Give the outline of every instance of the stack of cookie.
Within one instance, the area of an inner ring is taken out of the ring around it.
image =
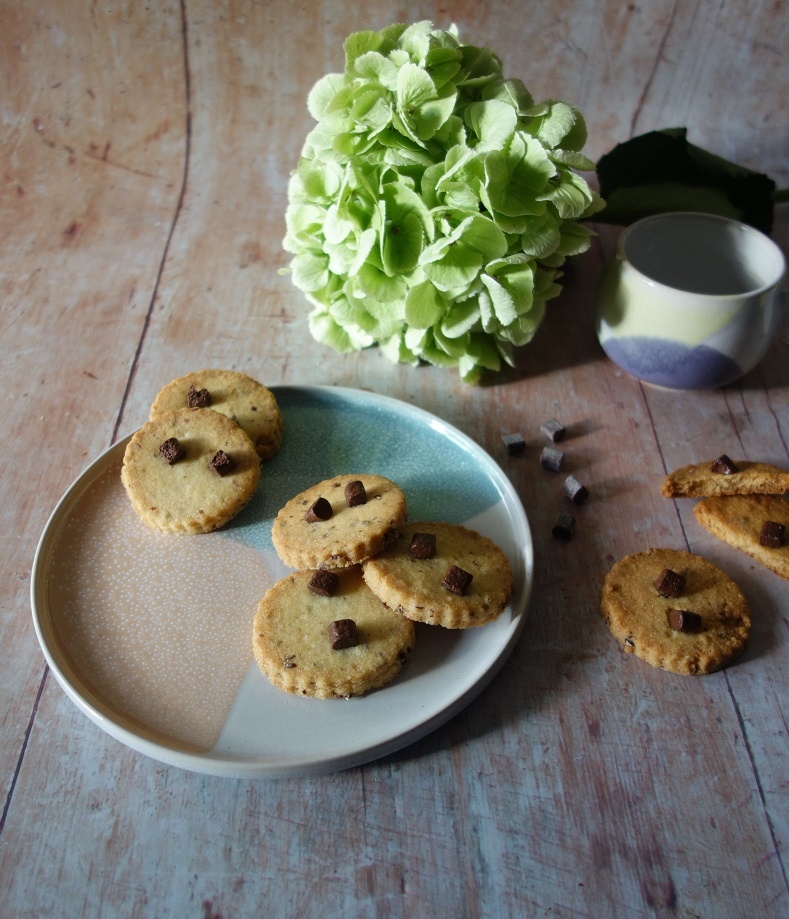
[[[767,463],[732,460],[725,453],[713,461],[686,466],[669,474],[662,483],[661,492],[667,498],[701,498],[694,508],[695,519],[710,533],[748,555],[783,578],[789,579],[789,503],[785,496],[789,491],[789,472]]]
[[[152,404],[149,421],[132,437],[125,451],[121,478],[134,510],[146,524],[169,533],[205,533],[218,529],[235,517],[254,495],[261,476],[261,462],[274,456],[280,448],[283,431],[282,420],[275,397],[266,387],[243,373],[225,370],[205,370],[177,378],[162,389]]]
[[[407,501],[400,487],[388,479],[374,474],[348,474],[322,481],[293,497],[280,511],[272,527],[272,541],[282,561],[297,570],[273,586],[260,602],[253,626],[253,649],[262,671],[274,685],[285,691],[319,698],[354,697],[391,682],[415,648],[415,621],[453,628],[470,628],[494,620],[506,607],[513,587],[509,561],[498,546],[477,532],[449,523],[407,523]]]

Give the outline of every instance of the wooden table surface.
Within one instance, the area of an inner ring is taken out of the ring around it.
[[[788,584],[700,530],[687,503],[662,499],[658,488],[665,471],[721,453],[789,466],[789,337],[784,330],[756,371],[724,390],[681,395],[638,384],[606,360],[595,339],[592,313],[596,283],[619,230],[604,226],[589,252],[568,263],[564,288],[533,343],[519,351],[517,367],[472,388],[451,370],[393,365],[374,349],[342,357],[309,338],[306,301],[281,269],[287,181],[310,123],[304,100],[315,79],[343,67],[342,39],[352,31],[423,19],[459,27],[461,40],[492,47],[537,98],[564,98],[582,109],[591,128],[587,152],[595,159],[622,140],[654,128],[688,125],[692,141],[789,184],[788,17],[783,3],[720,4],[711,0],[662,0],[641,4],[563,0],[541,3],[227,2],[91,3],[33,0],[0,4],[0,240],[3,468],[0,484],[2,590],[0,914],[15,917],[451,916],[726,917],[789,915]],[[49,515],[69,484],[118,437],[144,423],[152,396],[170,378],[207,365],[240,369],[269,384],[325,384],[369,389],[424,408],[463,430],[501,464],[526,508],[535,542],[535,576],[528,620],[513,653],[493,681],[467,708],[425,738],[375,762],[320,777],[245,780],[211,777],[165,765],[125,747],[87,719],[67,697],[46,665],[33,628],[29,595],[34,551]],[[671,676],[621,652],[597,612],[600,584],[613,559],[655,545],[691,549],[718,563],[739,582],[753,610],[753,631],[747,652],[734,667],[706,677]],[[557,496],[537,464],[540,422],[554,415],[568,425],[567,458],[591,491],[569,544],[551,538]],[[522,431],[528,452],[516,462],[504,455],[501,434]],[[789,219],[780,209],[773,234],[787,251]]]

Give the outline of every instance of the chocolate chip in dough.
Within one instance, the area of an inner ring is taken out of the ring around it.
[[[701,628],[702,620],[700,615],[687,610],[675,609],[669,609],[666,614],[669,625],[673,630],[683,632],[698,632]]]
[[[235,466],[234,460],[223,451],[219,450],[212,458],[209,465],[220,477],[223,477],[232,471]]]
[[[306,521],[311,523],[328,520],[333,515],[333,510],[329,501],[323,497],[319,497],[310,507],[307,511],[304,517]]]
[[[315,594],[326,597],[330,597],[335,594],[339,585],[339,576],[334,572],[326,570],[316,570],[308,583],[308,589]]]
[[[436,538],[434,534],[413,532],[410,548],[410,554],[413,559],[429,559],[435,557],[436,547]]]
[[[654,582],[654,585],[660,595],[669,598],[677,598],[682,595],[685,583],[685,576],[665,567]]]
[[[779,548],[785,544],[785,526],[777,521],[765,521],[762,526],[759,536],[759,541],[760,545],[770,548]]]
[[[187,393],[186,401],[189,408],[205,408],[210,407],[211,403],[210,395],[207,389],[203,388],[198,391],[192,383]]]
[[[722,454],[711,464],[710,469],[714,473],[726,475],[731,475],[739,471],[738,467],[736,465],[726,454]]]
[[[441,582],[442,586],[454,594],[461,596],[465,595],[469,588],[473,579],[473,575],[456,565],[451,565],[444,576]]]
[[[170,465],[174,464],[185,457],[186,452],[176,437],[171,437],[163,442],[159,447],[159,455]]]
[[[367,502],[367,496],[365,486],[361,480],[354,480],[346,484],[344,491],[346,502],[349,507],[353,507],[366,504]]]
[[[359,645],[358,631],[354,619],[340,619],[330,623],[328,629],[330,643],[333,650],[341,650]]]

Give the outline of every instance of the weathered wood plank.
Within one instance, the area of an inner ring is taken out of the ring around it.
[[[3,352],[3,417],[5,468],[14,472],[0,477],[4,665],[0,678],[6,707],[0,757],[0,788],[5,799],[21,751],[43,673],[43,661],[34,636],[29,608],[29,576],[36,544],[50,511],[79,471],[109,444],[145,321],[179,193],[184,151],[183,63],[179,48],[181,31],[177,6],[166,6],[145,22],[123,18],[122,10],[108,11],[73,3],[43,5],[36,11],[5,5],[2,14],[3,135],[0,288],[0,336]],[[135,111],[142,84],[151,92],[153,72],[160,105],[155,116]],[[170,49],[170,58],[159,63],[162,46]]]

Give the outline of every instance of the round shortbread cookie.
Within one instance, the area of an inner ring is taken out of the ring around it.
[[[381,551],[397,537],[407,518],[407,503],[402,490],[389,479],[374,474],[345,474],[326,480],[312,486],[289,500],[279,512],[272,526],[272,541],[281,560],[294,569],[327,569],[342,568],[359,563]],[[361,480],[366,493],[366,503],[349,507],[345,495],[347,484]],[[319,498],[331,505],[331,517],[310,522],[304,518],[307,512]]]
[[[406,526],[400,539],[387,550],[364,563],[363,570],[365,580],[376,595],[390,608],[413,620],[455,629],[481,626],[497,618],[507,606],[512,592],[513,580],[511,566],[504,552],[492,541],[476,531],[457,525],[438,522],[412,522]],[[455,594],[441,583],[452,565],[473,576],[465,594]],[[414,534],[427,534],[435,537],[435,554],[429,558],[412,558],[411,545]]]
[[[207,390],[209,407],[227,416],[238,424],[249,436],[261,460],[270,459],[280,450],[283,434],[283,424],[277,401],[273,393],[260,383],[243,373],[236,371],[216,369],[209,369],[187,374],[172,381],[159,392],[151,407],[150,416],[151,420],[164,413],[188,407],[188,395],[191,386],[198,392]]]
[[[217,529],[234,517],[248,502],[255,492],[261,475],[259,458],[251,441],[240,427],[224,415],[211,409],[184,409],[162,415],[147,423],[133,435],[125,450],[121,478],[134,510],[148,524],[158,529],[174,533],[203,533]],[[183,456],[171,464],[160,454],[160,446],[174,437],[183,451]],[[223,475],[218,474],[211,462],[220,450],[231,460],[233,466]]]
[[[745,648],[750,633],[750,614],[746,600],[736,583],[715,565],[702,557],[685,551],[655,548],[626,556],[614,565],[605,578],[601,593],[600,612],[615,637],[625,649],[655,667],[680,674],[707,674],[720,669],[736,658]],[[666,569],[685,579],[679,596],[663,596],[654,584]],[[669,624],[669,610],[687,611],[701,618],[699,623],[688,631],[680,631]]]
[[[316,595],[308,586],[315,572],[298,570],[277,582],[261,600],[254,620],[253,633],[253,650],[260,668],[273,685],[286,692],[324,699],[357,696],[381,687],[394,679],[414,650],[415,632],[413,623],[386,608],[365,585],[358,566],[335,573],[340,583],[333,596]],[[359,644],[337,650],[332,647],[329,629],[333,622],[350,619],[355,623]]]

